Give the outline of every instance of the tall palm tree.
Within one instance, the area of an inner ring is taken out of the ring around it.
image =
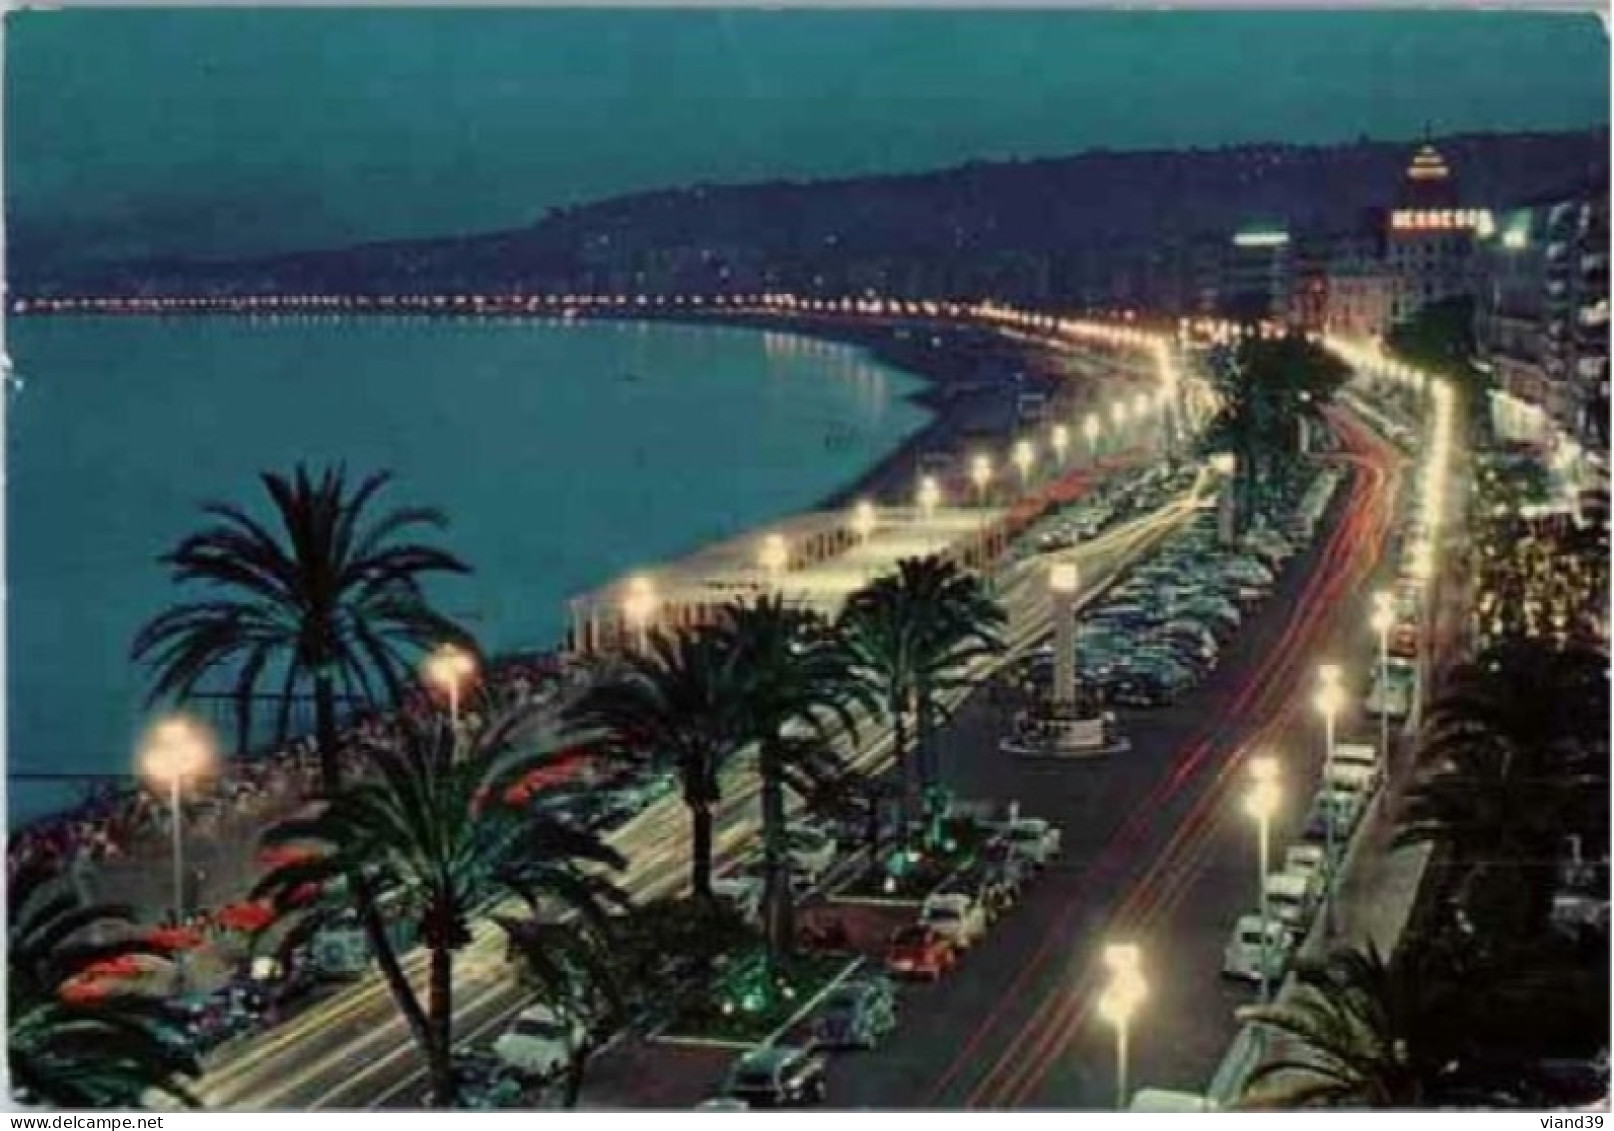
[[[188,1106],[196,1106],[182,1082],[200,1075],[198,1061],[156,998],[120,991],[87,1003],[63,994],[65,985],[87,974],[98,963],[139,955],[166,957],[167,952],[134,935],[131,907],[83,905],[50,868],[28,863],[11,874],[8,885],[7,946],[8,1059],[12,1084],[35,1100],[66,1108],[135,1107],[151,1089],[166,1093]]]
[[[512,712],[459,741],[444,720],[403,725],[395,744],[378,744],[366,751],[377,773],[331,796],[316,817],[285,821],[263,835],[265,845],[317,844],[317,855],[275,869],[258,883],[254,898],[269,896],[285,907],[305,884],[320,884],[329,898],[306,918],[312,923],[339,910],[351,882],[396,902],[395,916],[415,908],[420,941],[428,952],[429,976],[424,1005],[406,976],[372,898],[357,901],[383,976],[428,1064],[434,1103],[445,1107],[453,1103],[453,955],[473,942],[471,917],[503,897],[518,896],[535,910],[541,903],[603,926],[606,905],[624,898],[603,873],[626,865],[622,857],[593,836],[554,819],[499,804],[505,790],[543,757],[516,749],[512,742],[527,720]]]
[[[976,576],[939,557],[902,559],[893,574],[885,575],[853,595],[842,612],[839,627],[855,671],[877,688],[894,731],[894,758],[907,774],[907,720],[913,717],[917,736],[917,773],[922,794],[929,798],[940,774],[931,739],[939,710],[939,694],[964,685],[964,673],[977,659],[1003,651],[1000,631],[1007,621],[1001,607],[987,595]]]
[[[711,899],[714,811],[721,799],[719,773],[725,761],[740,746],[738,700],[740,685],[734,654],[712,630],[702,628],[674,635],[659,629],[651,635],[648,654],[628,656],[623,667],[590,688],[566,711],[567,722],[579,727],[598,727],[609,731],[615,744],[640,758],[668,757],[676,767],[691,822],[691,887],[697,899]]]
[[[267,524],[234,503],[214,502],[202,508],[214,523],[186,537],[162,559],[175,583],[200,586],[204,595],[157,615],[142,627],[133,644],[133,658],[153,668],[152,701],[188,695],[209,677],[230,680],[242,744],[249,733],[253,698],[267,685],[281,696],[276,730],[284,738],[293,696],[312,688],[316,732],[325,791],[334,793],[341,785],[336,707],[338,693],[372,703],[399,698],[419,650],[445,642],[474,647],[466,631],[431,606],[420,585],[424,577],[470,572],[458,558],[434,546],[410,540],[420,529],[444,529],[447,520],[435,508],[407,507],[377,513],[378,496],[391,480],[390,472],[372,473],[353,487],[341,465],[313,474],[300,463],[290,477],[268,472],[261,477],[272,504],[273,523]]]
[[[735,602],[726,606],[715,630],[721,647],[729,650],[736,673],[740,673],[740,734],[757,745],[765,871],[764,923],[770,961],[775,964],[794,944],[793,906],[788,882],[786,809],[784,791],[790,764],[819,756],[840,731],[855,733],[854,708],[875,709],[878,702],[868,686],[850,671],[845,650],[829,625],[815,613],[788,605],[779,596],[764,596],[749,604]]]
[[[1460,1011],[1473,996],[1463,992],[1439,951],[1414,948],[1389,964],[1372,944],[1365,950],[1338,950],[1322,963],[1298,967],[1298,985],[1290,1001],[1243,1008],[1239,1019],[1263,1025],[1280,1035],[1274,1049],[1247,1080],[1244,1103],[1251,1107],[1363,1106],[1375,1108],[1426,1106],[1456,1092],[1456,1045],[1462,1031]]]
[[[1596,839],[1606,838],[1608,759],[1606,724],[1609,696],[1606,655],[1580,648],[1559,649],[1542,640],[1507,640],[1458,670],[1429,715],[1419,754],[1429,771],[1408,793],[1397,843],[1442,842],[1450,846],[1457,869],[1466,873],[1476,910],[1494,912],[1486,925],[1525,937],[1541,926],[1550,906],[1552,882],[1541,873],[1556,866],[1562,836],[1575,831]]]
[[[545,922],[534,919],[519,920],[501,916],[495,919],[508,938],[511,951],[521,964],[522,977],[561,1017],[581,1019],[590,1038],[568,1046],[563,1105],[568,1110],[578,1106],[588,1062],[596,1046],[594,1036],[600,1027],[612,1027],[622,1019],[624,1003],[611,957],[612,937],[582,924]]]

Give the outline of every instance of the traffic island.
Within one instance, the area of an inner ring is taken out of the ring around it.
[[[1000,740],[999,747],[1002,752],[1022,757],[1064,759],[1103,757],[1130,750],[1130,741],[1116,733],[1114,715],[1086,705],[1043,701],[1016,714],[1010,733]]]
[[[765,954],[755,951],[729,965],[715,985],[684,1005],[667,1024],[651,1036],[653,1040],[668,1043],[743,1049],[768,1044],[803,1021],[827,992],[861,963],[861,958],[843,955],[799,954],[782,959],[777,973],[770,978]]]

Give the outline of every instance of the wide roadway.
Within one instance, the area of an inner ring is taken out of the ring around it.
[[[383,984],[373,974],[348,990],[237,1049],[212,1066],[195,1091],[208,1108],[242,1110],[352,1108],[395,1102],[419,1085],[421,1060]],[[474,1042],[492,1034],[522,1003],[523,995],[503,957],[503,940],[496,927],[482,921],[473,930],[474,942],[456,958],[455,1015],[457,1041]],[[638,900],[650,899],[682,888],[687,874],[687,820],[675,798],[665,798],[610,838],[632,861],[623,886]],[[1193,514],[1199,498],[1193,492],[1152,514],[1121,525],[1097,539],[1059,556],[1079,563],[1089,593]],[[1015,642],[1024,646],[1047,632],[1050,613],[1042,567],[1028,566],[1011,571],[1001,587]],[[718,815],[718,858],[734,855],[754,836],[757,821],[754,776],[742,760],[726,774],[725,802]],[[889,761],[889,731],[873,725],[863,728],[857,759],[868,766]],[[404,965],[418,985],[424,978],[422,954],[408,955]]]
[[[1222,950],[1237,916],[1257,909],[1255,832],[1239,805],[1245,785],[1242,760],[1254,749],[1280,756],[1286,804],[1273,829],[1274,858],[1289,843],[1320,776],[1323,747],[1320,722],[1309,706],[1318,662],[1344,663],[1351,702],[1358,701],[1373,640],[1367,630],[1367,603],[1389,527],[1400,472],[1396,453],[1349,417],[1336,412],[1337,461],[1353,471],[1315,545],[1289,564],[1275,592],[1246,623],[1212,678],[1172,707],[1122,714],[1132,749],[1104,759],[1058,764],[1013,758],[996,750],[1005,720],[984,694],[972,697],[946,735],[944,758],[961,796],[1019,800],[1021,813],[1049,818],[1064,829],[1064,856],[949,980],[906,993],[899,1030],[881,1049],[834,1059],[829,1102],[835,1107],[1103,1109],[1116,1105],[1115,1032],[1095,1015],[1106,942],[1140,944],[1151,993],[1133,1023],[1131,1085],[1203,1091],[1235,1032],[1234,1009],[1253,1000],[1252,988],[1219,977]],[[1353,712],[1341,719],[1341,741],[1359,725]]]

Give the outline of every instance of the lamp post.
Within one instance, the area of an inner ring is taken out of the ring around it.
[[[1084,420],[1083,431],[1088,446],[1089,462],[1096,464],[1098,453],[1098,445],[1101,429],[1101,422],[1098,414],[1089,412]]]
[[[1110,972],[1110,981],[1099,1001],[1100,1015],[1115,1028],[1117,1041],[1116,1074],[1117,1110],[1125,1110],[1127,1106],[1129,1063],[1129,1039],[1132,1016],[1147,996],[1147,984],[1139,970],[1141,955],[1138,947],[1130,944],[1111,944],[1104,949],[1104,961]]]
[[[934,517],[936,509],[941,501],[941,494],[939,485],[933,477],[927,475],[921,479],[917,494],[917,503],[926,522],[930,522]]]
[[[1055,645],[1053,699],[1056,706],[1073,707],[1075,700],[1076,656],[1074,604],[1079,585],[1079,570],[1075,562],[1057,562],[1049,568],[1049,589],[1053,598],[1055,625]]]
[[[642,654],[648,653],[649,648],[648,635],[650,623],[660,603],[652,581],[647,576],[637,576],[629,582],[628,592],[623,601],[623,612],[628,624],[634,628],[636,650]]]
[[[1374,594],[1374,611],[1369,624],[1377,635],[1378,651],[1379,720],[1380,728],[1380,756],[1383,760],[1385,777],[1384,786],[1387,794],[1390,788],[1391,770],[1391,757],[1389,745],[1388,686],[1388,635],[1394,620],[1391,595],[1383,590]]]
[[[767,573],[770,587],[777,589],[783,573],[788,565],[789,551],[786,541],[782,535],[776,533],[768,535],[763,539],[758,559],[761,566]]]
[[[971,467],[971,480],[976,492],[976,498],[977,506],[982,508],[986,507],[986,492],[991,480],[993,471],[990,457],[984,454],[978,454],[972,458]]]
[[[1118,400],[1112,405],[1111,412],[1112,422],[1115,428],[1117,438],[1119,442],[1121,431],[1128,419],[1128,406],[1124,400]]]
[[[195,780],[211,766],[214,756],[214,742],[207,728],[197,721],[183,715],[172,715],[157,721],[146,733],[139,748],[138,759],[141,772],[153,787],[168,792],[172,822],[172,857],[174,910],[176,922],[182,922],[186,914],[182,800],[187,782]],[[181,963],[178,968],[180,983],[184,981],[184,971]]]
[[[854,508],[852,518],[852,530],[861,547],[866,547],[877,525],[877,516],[874,504],[867,499],[858,502]],[[871,567],[866,559],[862,572],[863,579],[866,583],[870,578]]]
[[[1325,727],[1325,755],[1322,796],[1325,806],[1325,853],[1326,861],[1325,884],[1325,932],[1332,934],[1334,922],[1334,879],[1337,869],[1335,857],[1336,849],[1336,821],[1337,811],[1333,778],[1336,716],[1343,698],[1338,665],[1325,664],[1319,667],[1319,687],[1315,701],[1318,710],[1323,715]]]
[[[1012,459],[1018,470],[1020,477],[1022,494],[1029,490],[1030,475],[1035,459],[1035,451],[1030,441],[1022,439],[1015,444],[1012,455]]]
[[[1066,425],[1061,423],[1054,425],[1051,431],[1051,444],[1061,470],[1065,467],[1070,440],[1069,431]]]
[[[1276,759],[1269,757],[1256,757],[1250,763],[1253,785],[1246,798],[1245,809],[1257,822],[1259,908],[1261,927],[1259,986],[1260,1001],[1264,1004],[1270,1000],[1270,905],[1268,885],[1270,821],[1279,800]]]
[[[424,674],[427,681],[446,695],[449,703],[451,723],[457,727],[459,722],[459,707],[462,683],[469,680],[475,673],[476,663],[473,657],[464,649],[452,644],[443,644],[429,653],[424,664]]]

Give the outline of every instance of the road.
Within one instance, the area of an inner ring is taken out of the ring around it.
[[[258,1038],[234,1049],[223,1063],[212,1065],[194,1090],[207,1108],[246,1110],[352,1108],[380,1105],[420,1085],[420,1057],[380,978],[373,975]],[[1018,650],[1048,633],[1051,613],[1044,582],[1046,563],[1060,559],[1077,562],[1083,579],[1082,601],[1103,588],[1128,563],[1193,516],[1204,482],[1158,511],[1123,524],[1084,545],[1010,569],[1000,584],[1000,597],[1010,615],[1010,640]],[[621,885],[637,900],[648,900],[680,890],[687,877],[687,820],[676,797],[665,798],[608,838],[631,862]],[[484,921],[473,929],[473,943],[456,957],[456,1040],[473,1042],[497,1029],[525,1000],[503,959],[504,941],[497,928]],[[723,805],[717,816],[717,859],[729,859],[756,834],[757,814],[755,777],[742,757],[726,774]],[[890,760],[890,731],[871,725],[859,729],[865,740],[851,759],[864,768],[876,768]],[[404,963],[419,985],[424,980],[424,955],[416,951]]]
[[[1255,748],[1280,756],[1289,804],[1274,825],[1275,854],[1288,842],[1320,773],[1322,741],[1308,703],[1317,663],[1328,658],[1345,664],[1354,702],[1373,643],[1366,628],[1368,597],[1390,525],[1399,469],[1395,452],[1346,417],[1335,416],[1351,477],[1318,544],[1291,563],[1274,595],[1246,625],[1213,677],[1172,708],[1122,714],[1133,749],[1106,760],[1060,765],[1014,760],[995,749],[1003,721],[981,695],[967,705],[947,735],[946,763],[962,795],[1018,798],[1024,813],[1051,818],[1064,828],[1065,856],[948,983],[908,993],[898,1037],[877,1051],[834,1061],[829,1101],[840,1108],[1102,1109],[1115,1105],[1113,1032],[1094,1016],[1104,943],[1127,940],[1141,945],[1151,993],[1135,1023],[1132,1083],[1201,1091],[1235,1031],[1231,1011],[1254,995],[1218,977],[1222,947],[1236,917],[1256,907],[1255,836],[1238,808],[1243,755]],[[1341,720],[1341,741],[1360,723],[1348,714]]]

